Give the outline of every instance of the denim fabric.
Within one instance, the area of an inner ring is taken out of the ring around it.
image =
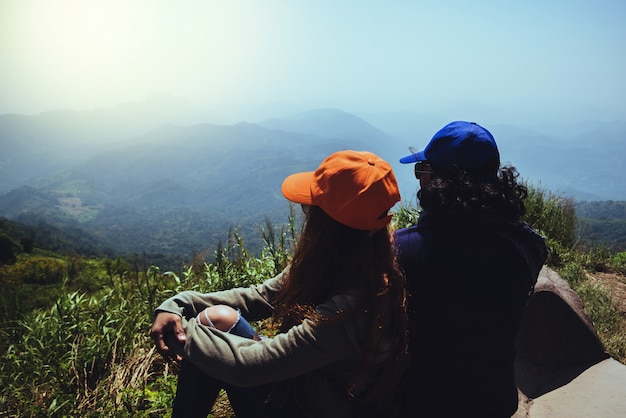
[[[243,337],[258,340],[259,336],[254,329],[246,319],[242,317],[239,310],[237,309],[238,317],[235,323],[228,331],[229,333]]]
[[[300,414],[289,413],[272,405],[267,405],[266,401],[273,386],[272,384],[245,388],[239,388],[220,381],[206,374],[191,362],[184,360],[181,364],[181,368],[178,375],[178,384],[175,398],[173,403],[172,418],[206,418],[211,411],[220,389],[224,389],[227,394],[232,408],[238,418],[291,418]]]
[[[222,383],[210,377],[203,372],[196,366],[188,360],[183,360],[180,364],[176,394],[172,406],[172,418],[206,418],[210,412],[220,391],[223,387]]]
[[[197,366],[187,360],[183,360],[178,375],[178,381],[176,395],[173,403],[172,418],[191,418],[200,417],[205,418],[210,412],[214,404],[220,389],[226,390],[232,407],[238,417],[279,417],[274,413],[269,411],[269,415],[265,415],[265,401],[272,386],[271,385],[248,388],[238,388],[217,380],[201,371]],[[237,309],[237,319],[227,333],[259,341],[261,338],[247,320],[241,314]]]

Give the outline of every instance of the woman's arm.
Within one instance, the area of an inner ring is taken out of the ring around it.
[[[259,342],[229,334],[198,324],[195,320],[183,321],[187,338],[184,344],[176,344],[178,354],[194,363],[208,374],[220,380],[241,387],[254,386],[283,380],[294,377],[339,361],[358,361],[358,348],[348,330],[354,328],[352,322],[357,321],[353,315],[350,319],[338,320],[332,318],[340,309],[332,300],[325,304],[318,307],[323,316],[330,319],[314,324],[308,320],[271,339]]]
[[[255,286],[205,294],[191,291],[182,292],[167,300],[156,309],[156,317],[149,333],[154,340],[157,351],[166,357],[172,357],[182,361],[181,355],[176,352],[176,347],[186,342],[186,335],[183,326],[183,318],[190,320],[207,307],[223,304],[240,309],[243,315],[252,321],[270,317],[273,311],[272,301],[279,290],[283,279],[283,272],[274,278],[267,281],[260,285]]]
[[[157,312],[168,312],[177,314],[187,319],[193,318],[200,312],[207,307],[217,305],[227,305],[241,310],[242,315],[250,320],[258,320],[270,317],[273,311],[272,301],[280,289],[283,278],[283,272],[277,276],[259,285],[252,286],[247,288],[238,288],[217,292],[207,293],[203,293],[191,291],[184,291],[172,297],[161,304],[156,310]]]

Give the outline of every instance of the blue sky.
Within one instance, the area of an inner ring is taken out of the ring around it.
[[[240,104],[295,103],[305,107],[335,107],[354,112],[390,112],[394,111],[433,112],[473,106],[497,110],[503,114],[577,119],[626,120],[626,2],[599,0],[460,1],[284,0],[188,0],[184,1],[146,0],[2,0],[0,10],[0,113],[33,113],[62,108],[85,110],[139,100],[156,93],[183,97],[203,106],[218,107]]]

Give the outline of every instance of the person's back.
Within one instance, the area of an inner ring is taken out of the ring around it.
[[[515,340],[524,307],[532,285],[526,261],[509,240],[488,225],[456,223],[449,219],[431,220],[398,232],[395,237],[399,250],[399,261],[406,274],[409,293],[411,369],[407,376],[410,403],[430,416],[452,417],[457,416],[511,416],[517,408],[517,395],[513,367]]]
[[[527,190],[516,182],[517,172],[512,166],[500,167],[499,151],[490,132],[474,123],[454,122],[439,130],[424,150],[401,159],[402,163],[415,163],[415,174],[421,186],[418,196],[423,211],[416,226],[396,231],[395,238],[399,263],[405,273],[409,292],[409,348],[412,366],[406,376],[406,410],[430,417],[509,417],[516,411],[518,400],[514,373],[515,343],[523,312],[546,256],[545,244],[542,238],[520,219],[525,210],[523,203]]]

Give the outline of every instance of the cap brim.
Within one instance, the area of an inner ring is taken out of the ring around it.
[[[293,202],[301,204],[312,205],[311,186],[314,176],[314,172],[304,172],[300,173],[296,173],[289,176],[283,181],[281,189],[285,198]]]
[[[424,161],[428,159],[424,156],[424,151],[420,151],[420,152],[415,153],[400,159],[399,162],[403,164],[412,163],[420,161]]]

